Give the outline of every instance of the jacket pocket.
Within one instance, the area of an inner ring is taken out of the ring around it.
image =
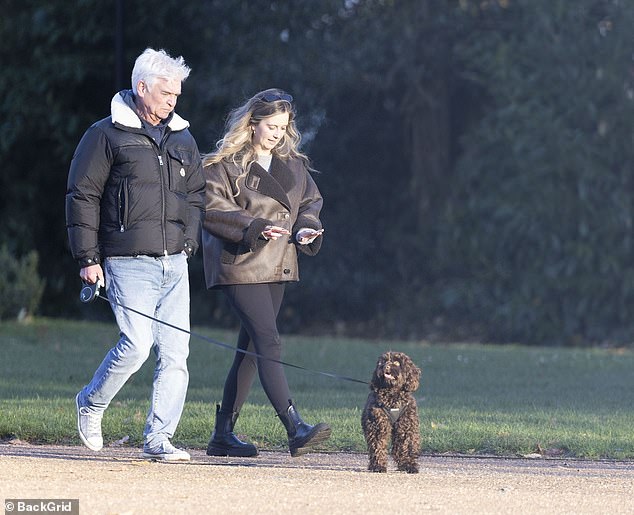
[[[243,263],[245,257],[252,255],[252,251],[242,243],[229,242],[225,241],[222,247],[220,259],[222,264],[231,265]]]
[[[168,148],[168,156],[169,154],[168,164],[169,190],[182,193],[186,193],[186,177],[190,170],[193,161],[193,157],[192,153],[176,148]]]
[[[119,228],[120,232],[124,232],[128,226],[128,213],[129,198],[128,181],[125,177],[121,182],[119,186],[117,198],[117,207]]]
[[[236,243],[224,242],[221,253],[221,264],[234,264],[236,260],[239,250],[240,245]]]

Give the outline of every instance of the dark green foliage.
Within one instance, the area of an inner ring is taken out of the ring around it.
[[[275,86],[290,90],[295,97],[307,151],[321,173],[315,177],[325,197],[324,220],[327,235],[320,256],[302,260],[302,286],[290,289],[281,316],[283,329],[399,337],[459,338],[555,344],[629,342],[634,304],[634,270],[632,266],[632,112],[634,108],[633,48],[630,34],[634,13],[625,2],[613,0],[424,0],[164,1],[152,6],[138,0],[55,2],[39,0],[2,0],[0,99],[0,238],[15,255],[35,249],[41,257],[45,286],[43,314],[87,317],[110,316],[105,305],[85,307],[77,301],[78,271],[67,250],[63,205],[66,176],[73,150],[87,126],[106,115],[113,92],[127,86],[134,58],[148,45],[184,56],[194,71],[184,86],[177,111],[189,120],[202,152],[210,152],[222,131],[226,112],[259,89]],[[227,326],[236,323],[221,297],[204,289],[200,256],[192,260],[192,319],[197,322]],[[117,5],[123,6],[123,62],[117,62],[115,35]]]
[[[0,157],[2,164],[0,179],[0,241],[8,245],[12,253],[21,254],[36,249],[42,260],[42,272],[47,284],[43,311],[59,310],[74,304],[79,286],[78,271],[68,253],[64,223],[64,196],[68,166],[81,132],[107,111],[113,84],[111,73],[113,61],[109,2],[92,1],[66,2],[52,2],[37,0],[4,0],[2,6],[0,60],[2,64],[0,80]]]
[[[464,150],[455,167],[457,178],[454,200],[447,206],[437,249],[438,277],[442,279],[442,305],[460,321],[481,322],[487,338],[501,341],[516,340],[533,343],[566,343],[628,341],[634,303],[634,269],[632,265],[632,189],[634,156],[631,122],[634,113],[631,34],[632,12],[617,2],[516,2],[504,29],[481,40],[470,39],[464,48],[481,79],[486,81],[490,107],[462,142]]]
[[[38,255],[34,250],[21,258],[17,258],[9,252],[6,246],[1,246],[0,251],[0,320],[16,317],[20,319],[33,315],[38,309],[44,289],[44,282],[38,274]]]

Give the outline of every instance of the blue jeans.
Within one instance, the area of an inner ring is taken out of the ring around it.
[[[133,373],[139,369],[154,349],[156,357],[151,403],[144,430],[144,443],[152,447],[172,437],[182,414],[189,379],[186,361],[189,350],[189,334],[151,320],[114,303],[114,301],[189,332],[189,281],[187,259],[183,253],[169,256],[156,258],[147,256],[107,258],[105,262],[106,291],[120,331],[120,340],[107,354],[88,385],[80,391],[79,403],[94,413],[103,412]]]

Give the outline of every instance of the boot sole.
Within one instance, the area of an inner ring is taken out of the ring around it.
[[[258,456],[258,451],[255,447],[254,450],[230,450],[224,447],[208,446],[206,453],[209,456],[236,457],[253,457]]]
[[[305,441],[301,446],[292,448],[291,447],[290,452],[292,457],[298,457],[308,453],[312,451],[313,447],[323,442],[328,439],[331,435],[331,428],[325,424],[321,428],[319,424],[316,427],[317,431],[313,435],[313,436]]]

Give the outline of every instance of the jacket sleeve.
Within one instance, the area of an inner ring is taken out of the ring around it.
[[[244,245],[253,252],[267,244],[267,240],[261,237],[261,233],[267,225],[272,225],[271,221],[261,218],[256,218],[247,211],[239,206],[234,199],[234,192],[226,171],[220,162],[203,169],[206,183],[205,198],[205,213],[203,221],[203,228],[209,233],[223,240]]]
[[[316,230],[322,229],[322,225],[320,219],[320,214],[323,204],[323,199],[317,186],[307,169],[305,169],[305,186],[304,191],[298,212],[298,216],[294,224],[292,232],[294,241],[296,241],[296,236],[298,231],[303,228],[308,228]],[[298,250],[307,255],[314,256],[319,252],[323,241],[323,236],[319,235],[312,243],[305,245],[295,244]]]
[[[81,267],[101,263],[98,239],[98,235],[100,219],[100,203],[106,182],[109,176],[112,163],[112,154],[109,143],[104,133],[94,126],[87,130],[78,145],[71,162],[68,178],[65,202],[66,224],[71,252],[73,256],[79,263]]]
[[[191,173],[188,174],[187,183],[187,198],[189,213],[187,226],[185,230],[185,241],[186,249],[189,255],[195,254],[198,248],[199,244],[202,216],[204,207],[205,185],[205,180],[202,171],[202,165],[199,151],[194,143],[195,150]]]

